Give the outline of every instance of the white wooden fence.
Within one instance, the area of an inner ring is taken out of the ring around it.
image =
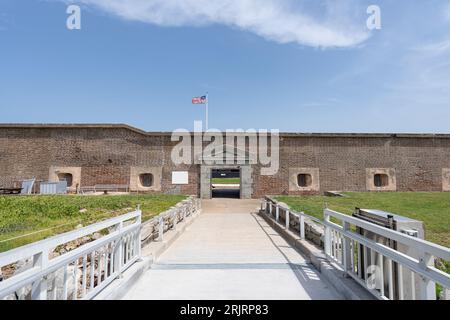
[[[64,299],[62,300],[91,299],[130,266],[140,257],[141,243],[140,239],[141,225],[141,212],[138,208],[136,211],[75,230],[5,252],[0,253],[0,268],[19,262],[29,261],[29,267],[22,272],[16,273],[0,282],[0,299],[18,299],[49,300]],[[56,248],[79,239],[90,241],[59,255],[54,254]],[[95,240],[89,237],[95,233],[104,235]]]
[[[436,268],[433,263],[435,258],[439,258],[445,261],[450,261],[450,249],[428,241],[417,238],[347,215],[328,209],[323,209],[324,221],[310,216],[302,212],[296,212],[289,210],[266,198],[261,202],[261,211],[265,212],[279,223],[281,207],[285,213],[284,218],[285,228],[289,230],[291,219],[298,219],[301,239],[305,239],[305,217],[324,226],[324,252],[329,261],[338,265],[348,275],[354,279],[379,299],[388,300],[415,300],[436,299],[436,284],[440,285],[443,293],[441,298],[450,300],[450,275]],[[355,231],[357,226],[374,234],[373,238],[382,237],[390,241],[394,241],[400,246],[411,249],[417,253],[417,257],[401,252],[381,243],[363,236]],[[331,218],[341,223],[331,222]]]

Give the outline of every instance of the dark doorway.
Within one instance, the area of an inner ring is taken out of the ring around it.
[[[240,169],[212,169],[211,176],[211,192],[212,198],[240,198],[240,184],[241,186],[240,178]]]

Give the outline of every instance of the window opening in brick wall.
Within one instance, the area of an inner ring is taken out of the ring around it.
[[[66,181],[67,183],[67,187],[71,187],[73,183],[73,175],[70,173],[58,173],[57,176],[59,181]]]
[[[312,184],[312,178],[311,174],[298,174],[297,179],[297,183],[299,187],[310,187]]]
[[[374,183],[375,187],[385,187],[389,185],[389,178],[387,174],[375,174],[374,177]]]
[[[149,173],[143,173],[145,174],[140,174],[139,177],[140,182],[143,187],[149,187],[153,186],[153,174]]]

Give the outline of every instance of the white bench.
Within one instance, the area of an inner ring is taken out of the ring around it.
[[[129,185],[125,184],[99,184],[92,186],[80,187],[80,193],[85,194],[83,193],[94,192],[92,193],[99,192],[105,192],[103,193],[112,192],[118,192],[122,190],[126,192],[130,191],[129,190]]]

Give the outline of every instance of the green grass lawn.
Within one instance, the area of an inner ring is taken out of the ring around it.
[[[212,178],[212,183],[215,184],[240,184],[240,178]]]
[[[450,193],[438,192],[393,192],[391,193],[345,193],[348,197],[303,196],[277,196],[276,199],[289,205],[293,210],[306,212],[304,213],[323,219],[323,209],[327,203],[330,209],[347,214],[351,214],[356,207],[371,209],[378,209],[390,212],[423,221],[425,225],[426,233],[426,239],[450,248]]]
[[[134,210],[140,203],[143,222],[168,209],[187,197],[183,195],[116,195],[88,196],[65,195],[63,196],[0,196],[0,252],[19,246],[46,238],[50,236],[72,230],[79,224],[86,225]],[[34,233],[24,237],[19,236]],[[12,240],[6,240],[15,237],[19,237]]]

